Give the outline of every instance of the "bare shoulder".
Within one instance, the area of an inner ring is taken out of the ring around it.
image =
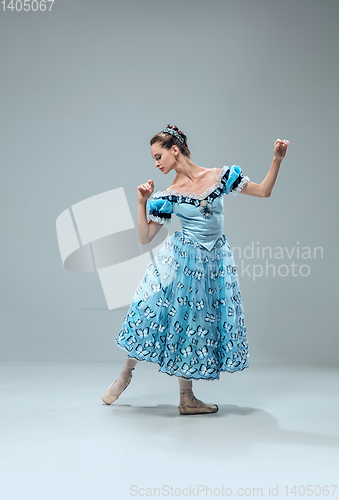
[[[201,171],[199,174],[197,181],[197,185],[205,182],[209,182],[215,178],[216,178],[218,174],[221,169],[213,168],[208,168],[200,167]],[[181,189],[185,189],[185,186],[174,183],[164,191],[176,190],[180,191]]]

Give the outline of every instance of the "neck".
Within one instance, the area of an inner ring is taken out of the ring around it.
[[[197,176],[201,169],[189,159],[182,157],[177,163],[177,165],[173,168],[176,172],[176,176],[174,180],[174,184],[179,184],[181,185],[188,184],[196,180]]]

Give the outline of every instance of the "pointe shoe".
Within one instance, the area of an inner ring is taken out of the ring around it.
[[[181,391],[180,390],[180,395],[184,395],[188,393],[192,393],[192,397],[183,405],[178,405],[179,413],[182,414],[199,414],[214,413],[218,411],[218,406],[215,404],[206,405],[204,402],[204,406],[198,406],[197,401],[202,402],[196,398],[193,393],[191,389],[186,389]]]
[[[129,377],[125,386],[122,390],[118,395],[112,395],[110,392],[111,387],[119,380],[117,378],[109,387],[106,391],[102,399],[103,402],[108,405],[112,403],[117,400],[125,389],[127,388],[131,381],[132,377],[132,372],[131,372]],[[134,368],[130,369],[132,370],[136,369]]]

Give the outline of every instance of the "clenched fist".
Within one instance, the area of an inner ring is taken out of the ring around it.
[[[151,196],[154,190],[154,184],[153,180],[148,180],[148,182],[140,185],[137,188],[137,202],[140,203],[146,203],[147,199]]]
[[[274,157],[279,159],[283,159],[285,157],[287,150],[287,148],[290,142],[287,140],[283,140],[277,139],[274,144]]]

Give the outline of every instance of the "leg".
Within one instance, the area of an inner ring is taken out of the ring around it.
[[[193,392],[192,385],[192,380],[188,380],[178,376],[179,380],[180,396],[179,412],[182,414],[210,413],[218,412],[218,406],[215,404],[207,405],[202,401],[196,398]]]
[[[129,358],[127,355],[123,369],[119,376],[111,386],[107,389],[103,398],[102,399],[106,404],[110,404],[116,400],[125,389],[126,389],[130,382],[132,377],[132,373],[138,361],[137,359]]]
[[[184,377],[178,377],[180,394],[180,405],[183,405],[192,398],[193,393],[192,386],[192,380],[188,380],[183,378]]]

